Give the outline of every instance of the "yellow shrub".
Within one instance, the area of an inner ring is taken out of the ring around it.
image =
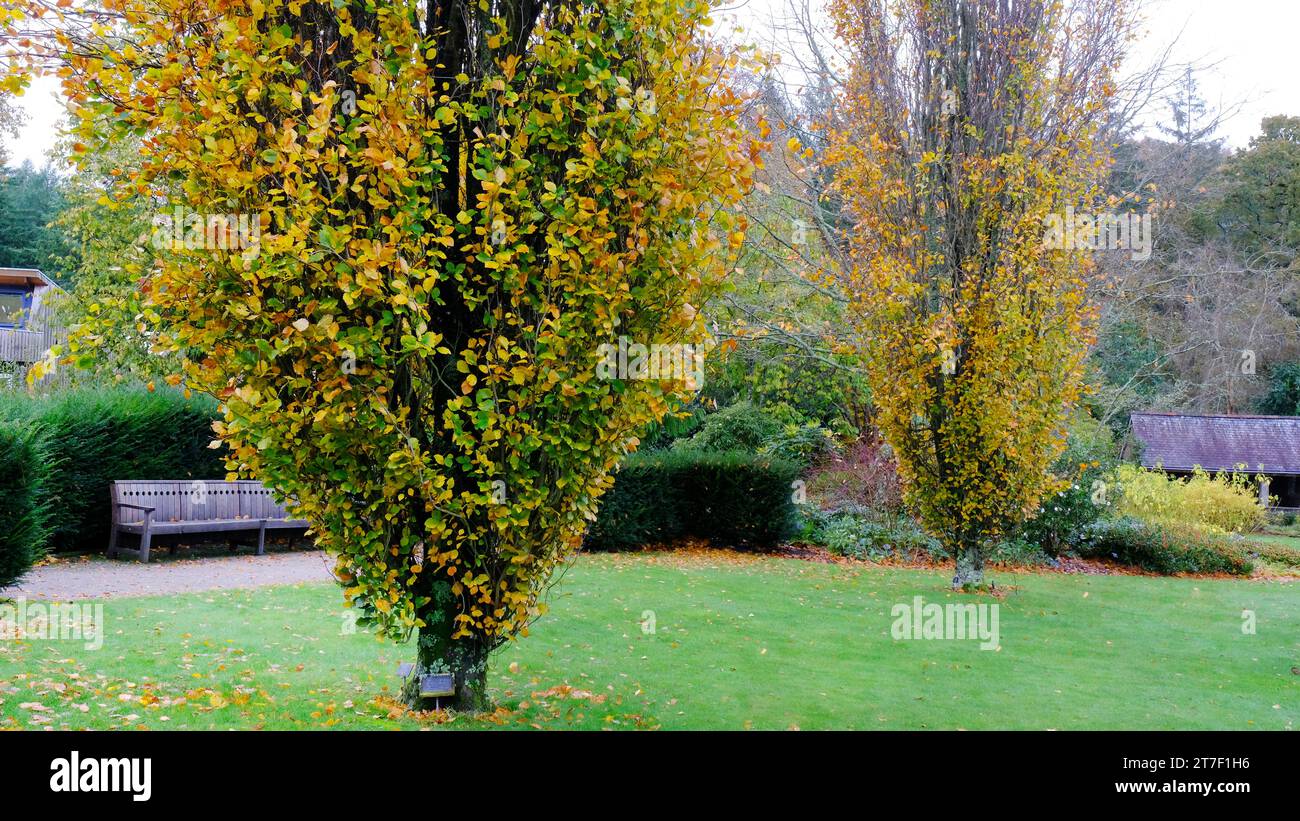
[[[1265,510],[1259,503],[1251,479],[1242,473],[1209,473],[1197,467],[1192,476],[1181,478],[1171,476],[1160,470],[1150,470],[1132,465],[1121,465],[1114,471],[1113,478],[1119,489],[1115,508],[1116,514],[1136,517],[1153,523],[1180,524],[1218,532],[1240,532],[1255,530],[1265,522]]]

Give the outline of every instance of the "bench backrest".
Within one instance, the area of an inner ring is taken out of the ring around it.
[[[137,523],[143,521],[144,511],[118,507],[118,502],[156,508],[152,519],[157,522],[182,521],[204,521],[241,518],[256,519],[281,519],[290,517],[284,505],[276,503],[273,492],[257,481],[188,480],[134,481],[113,481],[110,487],[114,523]]]
[[[286,506],[277,502],[273,491],[258,481],[248,480],[241,480],[236,483],[240,486],[238,495],[240,515],[244,518],[262,519],[280,519],[291,518]]]

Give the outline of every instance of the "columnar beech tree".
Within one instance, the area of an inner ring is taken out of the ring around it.
[[[701,332],[695,306],[715,287],[742,239],[732,207],[752,182],[754,148],[739,125],[744,103],[722,79],[735,54],[724,54],[707,39],[708,0],[397,0],[105,0],[97,10],[73,12],[45,2],[19,4],[26,19],[0,18],[38,65],[57,61],[78,113],[84,150],[94,152],[106,121],[143,138],[142,163],[112,196],[154,198],[162,213],[256,215],[256,231],[226,230],[204,250],[164,247],[145,280],[146,310],[163,347],[183,352],[185,383],[221,398],[231,472],[259,477],[289,496],[336,561],[348,600],[378,629],[396,638],[418,633],[418,670],[454,673],[463,709],[484,705],[487,655],[545,611],[539,597],[554,569],[573,556],[616,463],[687,387],[681,382],[598,378],[599,346],[622,335],[644,343],[690,342]],[[404,694],[418,704],[414,675]]]
[[[956,555],[955,585],[982,585],[985,546],[1033,511],[1052,486],[1048,467],[1063,445],[1063,420],[1078,398],[1091,321],[1084,285],[1091,259],[1045,240],[1048,215],[1093,211],[1108,152],[1103,135],[1114,72],[1129,36],[1131,21],[1126,3],[1107,0],[834,0],[831,10],[848,60],[829,155],[846,212],[854,226],[847,241],[851,263],[837,273],[849,293],[883,433],[897,454],[909,503]]]

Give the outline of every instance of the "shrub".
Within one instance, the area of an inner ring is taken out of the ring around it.
[[[1291,569],[1300,569],[1300,548],[1294,548],[1279,544],[1274,544],[1262,542],[1251,542],[1246,549],[1253,555],[1273,563],[1279,564]]]
[[[825,359],[806,356],[803,348],[794,348],[768,336],[736,337],[715,349],[705,360],[705,378],[702,396],[724,406],[747,400],[767,409],[786,407],[798,415],[800,421],[812,421],[833,427],[842,424],[860,425],[868,415],[871,402],[866,380],[852,354],[846,352],[834,353]]]
[[[650,423],[641,436],[640,451],[660,450],[669,447],[677,440],[687,438],[695,434],[701,427],[707,416],[705,409],[693,403],[676,412],[667,414],[661,421]]]
[[[988,561],[993,564],[1023,566],[1043,565],[1051,563],[1054,557],[1046,551],[1039,542],[1026,538],[1018,536],[996,542],[990,548],[988,554]]]
[[[1253,569],[1247,550],[1248,543],[1240,538],[1183,525],[1153,523],[1130,517],[1116,519],[1101,519],[1086,527],[1076,549],[1084,558],[1111,558],[1123,563],[1161,574],[1190,573],[1226,573],[1247,576]]]
[[[834,513],[821,515],[808,540],[825,547],[832,553],[850,558],[878,560],[889,558],[938,561],[950,558],[938,541],[924,532],[914,520],[902,515],[876,517],[872,512],[858,511],[851,508]]]
[[[19,580],[44,553],[48,537],[47,508],[43,497],[44,485],[48,478],[48,472],[38,436],[31,429],[9,423],[0,422],[0,587],[8,586]]]
[[[1045,499],[1036,514],[1020,528],[1013,538],[1037,544],[1048,556],[1057,556],[1076,541],[1083,529],[1098,519],[1103,511],[1094,498],[1092,486],[1095,475],[1090,471],[1083,474],[1068,486]]]
[[[860,506],[882,515],[900,512],[902,507],[901,492],[896,462],[889,447],[877,435],[861,439],[845,449],[843,453],[823,461],[808,481],[808,493],[826,507],[838,508],[847,504]]]
[[[1097,483],[1116,464],[1116,451],[1113,435],[1109,428],[1086,413],[1079,413],[1071,422],[1065,450],[1052,466],[1052,473],[1067,484],[1043,500],[1037,512],[1000,549],[1009,555],[1029,554],[1020,542],[1028,542],[1038,546],[1049,557],[1059,556],[1077,537],[1085,527],[1098,519],[1104,510],[1104,494],[1096,494]]]
[[[1300,529],[1297,525],[1298,521],[1297,513],[1292,510],[1279,509],[1273,508],[1268,511],[1269,524],[1265,526],[1264,531],[1280,535],[1293,535],[1300,536]]]
[[[764,454],[779,459],[795,461],[805,466],[834,452],[838,446],[833,432],[816,421],[810,421],[789,406],[782,404],[771,407],[759,407],[747,402],[742,402],[696,419],[694,435],[679,434],[672,446],[678,451],[717,452],[741,451]],[[650,447],[658,445],[669,431],[656,431]]]
[[[589,549],[602,550],[634,549],[643,545],[668,542],[681,536],[685,529],[681,520],[680,492],[676,486],[674,471],[666,464],[675,458],[662,452],[630,455],[620,466],[613,485],[602,498],[597,517],[587,534],[583,544]]]
[[[776,458],[787,459],[807,465],[818,459],[825,458],[836,451],[837,445],[834,435],[830,430],[815,422],[806,423],[787,423],[776,433],[768,437],[762,447],[762,452]]]
[[[769,439],[780,432],[780,423],[764,410],[745,401],[725,408],[707,416],[698,432],[688,439],[679,440],[674,445],[675,450],[718,452],[741,451],[757,453]]]
[[[47,398],[7,397],[0,401],[0,417],[30,427],[40,439],[49,474],[41,496],[49,511],[50,547],[62,550],[100,550],[107,542],[110,524],[109,483],[117,479],[212,479],[226,476],[220,452],[207,448],[214,435],[210,426],[218,413],[210,399],[186,399],[172,390],[159,391],[94,389],[61,393]]]
[[[619,469],[614,485],[606,494],[585,542],[590,550],[619,550],[686,537],[704,538],[726,545],[772,545],[789,536],[796,522],[791,484],[798,474],[798,464],[742,451],[717,453],[673,450],[630,455]]]
[[[1239,533],[1258,529],[1268,521],[1266,511],[1259,503],[1249,478],[1241,473],[1230,474],[1222,472],[1212,475],[1198,467],[1190,478],[1180,479],[1158,470],[1148,470],[1132,465],[1120,465],[1112,475],[1118,490],[1115,508],[1117,515],[1135,517],[1151,523],[1178,525],[1215,531]]]

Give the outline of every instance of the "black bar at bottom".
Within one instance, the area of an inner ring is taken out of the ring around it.
[[[5,734],[7,754],[0,781],[6,804],[33,799],[48,810],[112,805],[129,815],[178,810],[256,807],[259,812],[339,809],[340,793],[370,807],[365,815],[385,816],[402,807],[428,811],[431,789],[441,810],[470,804],[477,793],[486,818],[500,787],[528,805],[526,783],[549,784],[552,800],[588,801],[600,793],[634,790],[638,809],[660,801],[680,803],[699,790],[763,800],[788,795],[805,804],[853,800],[904,799],[918,808],[954,805],[1008,807],[1039,799],[1061,808],[1195,802],[1222,809],[1261,799],[1282,807],[1293,801],[1297,777],[1295,736],[1287,733],[1146,732],[606,733],[435,732],[119,733],[28,732]]]

